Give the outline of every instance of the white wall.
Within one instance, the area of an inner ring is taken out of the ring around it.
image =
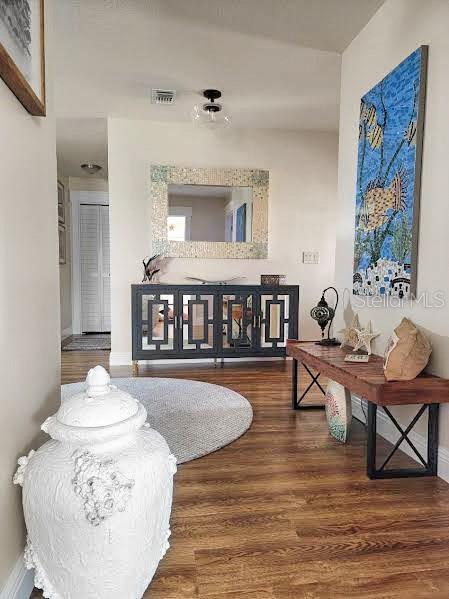
[[[319,330],[307,314],[319,298],[321,289],[334,281],[335,216],[337,135],[332,133],[292,132],[269,130],[230,130],[217,133],[193,128],[190,123],[176,125],[119,119],[109,119],[108,126],[109,180],[111,233],[112,339],[112,362],[123,363],[131,359],[130,284],[141,281],[141,259],[151,253],[149,170],[151,164],[167,164],[203,167],[228,167],[269,169],[270,173],[269,226],[269,259],[263,260],[172,259],[163,278],[165,282],[184,283],[186,275],[216,278],[244,276],[247,283],[260,283],[260,274],[278,273],[286,274],[288,284],[301,284],[300,301],[300,336],[305,339],[317,338]],[[302,265],[301,260],[302,250],[320,250],[321,261],[320,265]]]
[[[447,262],[449,251],[449,217],[448,200],[449,178],[447,143],[449,132],[448,104],[449,96],[448,66],[449,62],[449,37],[446,30],[449,19],[449,3],[445,0],[388,0],[343,54],[339,151],[338,218],[336,265],[336,280],[339,288],[352,288],[352,276],[355,198],[358,128],[360,97],[421,44],[429,44],[429,58],[426,117],[423,156],[422,191],[418,264],[418,294],[425,292],[430,299],[436,291],[443,291],[447,303],[449,299],[449,280]],[[366,308],[358,310],[362,324],[372,318],[374,329],[382,333],[374,345],[375,353],[382,353],[389,335],[404,315],[410,317],[429,337],[434,348],[430,364],[430,371],[449,378],[449,304],[440,309],[406,303],[403,308]],[[440,441],[449,448],[449,409],[445,405],[442,410]]]
[[[72,191],[97,191],[108,192],[108,180],[104,178],[89,176],[86,175],[85,177],[69,177],[69,189]]]
[[[52,53],[52,1],[46,1],[47,90],[47,118],[31,117],[0,79],[0,127],[2,138],[2,156],[0,162],[0,350],[1,383],[0,420],[3,429],[0,439],[0,589],[4,585],[24,546],[24,532],[20,488],[11,484],[17,458],[38,445],[39,427],[43,420],[55,411],[58,403],[60,379],[59,322],[57,180],[55,146],[55,122],[53,114],[51,57]]]

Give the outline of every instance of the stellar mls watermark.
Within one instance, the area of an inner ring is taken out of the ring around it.
[[[428,309],[440,309],[445,307],[447,303],[445,295],[443,291],[437,291],[433,292],[423,292],[412,298],[402,298],[395,296],[382,295],[376,296],[369,296],[353,294],[352,301],[354,308],[397,308],[401,309],[406,308],[411,308],[418,306]]]

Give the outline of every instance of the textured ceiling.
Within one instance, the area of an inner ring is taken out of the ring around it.
[[[384,0],[202,0],[155,0],[138,3],[142,6],[146,6],[156,16],[188,21],[213,26],[223,30],[232,31],[258,37],[263,37],[278,41],[322,50],[342,52],[349,44],[383,3]]]
[[[58,172],[59,176],[84,177],[88,178],[94,176],[86,173],[80,168],[81,164],[90,162],[102,166],[102,171],[97,175],[102,178],[107,178],[108,174],[107,149],[107,120],[103,118],[99,119],[57,119],[56,123],[57,139],[57,152]]]
[[[337,130],[341,52],[363,27],[383,2],[378,0],[59,0],[55,4],[55,100],[58,119],[103,119],[110,116],[184,122],[189,120],[192,106],[201,100],[200,91],[208,86],[223,90],[223,105],[232,117],[232,126],[292,129]],[[175,106],[153,106],[150,101],[151,88],[176,89],[178,94]],[[59,121],[58,129],[67,137],[67,126]],[[78,138],[82,130],[88,136],[90,127],[86,126],[73,134]]]

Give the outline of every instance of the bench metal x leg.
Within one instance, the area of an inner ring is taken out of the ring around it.
[[[377,424],[377,405],[368,401],[367,442],[367,474],[370,479],[389,478],[400,478],[430,476],[436,476],[438,459],[438,426],[439,404],[426,404],[422,406],[404,431],[387,407],[383,406],[384,411],[401,435],[380,467],[376,468],[376,460],[377,438],[376,432]],[[423,468],[386,469],[387,465],[404,440],[405,440],[423,466]],[[423,457],[408,436],[427,408],[428,410],[428,427],[427,460]]]
[[[310,376],[312,380],[299,399],[298,398],[298,372],[300,365],[297,359],[292,359],[292,407],[294,410],[307,409],[324,409],[324,405],[314,404],[300,405],[302,401],[314,384],[318,386],[323,395],[325,395],[325,391],[318,380],[320,373],[314,375],[307,365],[303,364],[304,368]]]

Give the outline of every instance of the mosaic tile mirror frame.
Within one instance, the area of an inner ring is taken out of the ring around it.
[[[152,205],[152,247],[153,253],[162,253],[168,257],[201,258],[221,258],[262,259],[268,257],[268,212],[269,172],[265,170],[251,169],[211,168],[198,168],[178,167],[166,165],[152,165],[150,169],[150,190]],[[178,185],[201,185],[235,187],[252,187],[252,240],[248,242],[206,241],[176,241],[168,239],[167,223],[168,209],[168,188],[169,184]]]

